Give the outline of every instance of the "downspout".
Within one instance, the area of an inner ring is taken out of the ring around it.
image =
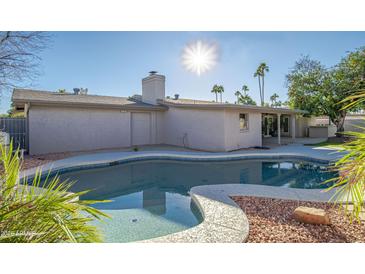
[[[29,154],[30,154],[29,143],[29,115],[30,103],[26,103],[24,107],[24,115],[26,119],[26,136],[25,140],[26,144],[26,149],[28,153]]]

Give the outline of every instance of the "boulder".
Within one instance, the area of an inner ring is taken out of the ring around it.
[[[330,224],[330,220],[328,215],[325,210],[321,209],[299,206],[294,211],[293,216],[297,221],[309,224],[321,224],[328,225]]]

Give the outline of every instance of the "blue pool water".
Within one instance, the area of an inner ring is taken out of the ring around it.
[[[79,171],[69,172],[61,174],[61,179],[70,179],[75,182],[72,191],[79,191],[87,189],[93,190],[81,198],[86,199],[112,200],[112,202],[95,204],[96,208],[101,209],[113,217],[102,222],[94,222],[104,233],[106,242],[124,242],[135,241],[157,237],[184,230],[200,223],[202,219],[198,211],[191,202],[188,192],[193,186],[213,184],[255,184],[296,188],[322,188],[327,187],[322,182],[334,176],[325,165],[294,161],[270,161],[248,160],[217,162],[210,162],[159,160],[151,160],[147,161],[140,161],[105,167]]]

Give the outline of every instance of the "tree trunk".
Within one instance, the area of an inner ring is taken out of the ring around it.
[[[339,137],[343,137],[344,127],[345,120],[346,116],[346,112],[345,111],[341,111],[340,110],[339,115],[334,121],[332,121],[336,126],[337,130],[336,131],[336,136]]]
[[[262,79],[262,104],[263,106],[265,102],[264,101],[264,74],[263,72]]]
[[[222,104],[222,93],[220,93],[220,101]]]
[[[217,92],[215,92],[216,96],[216,102],[218,102],[218,96]]]
[[[261,101],[261,105],[263,105],[263,102],[261,88],[261,84],[260,75],[258,75],[259,87],[260,97]]]

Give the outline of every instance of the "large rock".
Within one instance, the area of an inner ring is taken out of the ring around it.
[[[330,224],[330,220],[328,215],[325,210],[321,209],[320,209],[301,206],[297,207],[294,211],[293,217],[298,221],[305,223],[312,224],[322,224],[326,225]]]

